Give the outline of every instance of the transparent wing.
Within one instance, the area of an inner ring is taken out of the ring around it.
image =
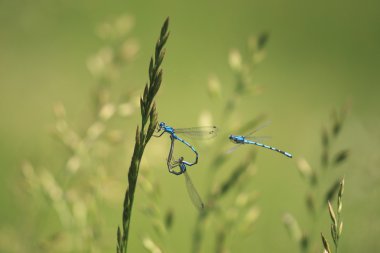
[[[185,177],[186,187],[190,198],[196,208],[200,211],[204,209],[204,204],[201,198],[193,184],[191,179],[187,172],[186,171],[183,173]]]
[[[247,137],[251,136],[260,130],[270,125],[272,123],[269,121],[267,122],[266,122],[260,125],[256,128],[247,134],[243,136]]]
[[[185,135],[191,138],[196,139],[209,139],[215,137],[217,134],[218,130],[216,126],[203,126],[203,127],[183,128],[175,129],[175,133],[181,135]]]
[[[230,154],[235,151],[240,147],[244,145],[242,144],[235,144],[235,145],[226,151],[225,154]]]
[[[250,135],[252,136],[245,136],[245,138],[249,139],[256,142],[264,142],[271,139],[271,136],[256,136]]]

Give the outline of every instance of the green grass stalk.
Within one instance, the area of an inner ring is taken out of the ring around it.
[[[156,129],[158,116],[154,99],[161,85],[163,73],[160,67],[165,55],[165,51],[164,46],[169,36],[168,28],[169,24],[169,18],[167,18],[162,26],[160,36],[156,44],[154,57],[151,58],[149,66],[149,82],[146,84],[143,95],[140,99],[140,106],[142,119],[141,120],[141,127],[137,126],[135,141],[135,145],[128,174],[128,187],[125,193],[122,220],[123,225],[121,230],[118,226],[117,233],[117,253],[126,253],[127,251],[130,224],[135,192],[141,160],[146,146]]]

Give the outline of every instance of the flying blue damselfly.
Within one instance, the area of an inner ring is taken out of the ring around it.
[[[261,143],[257,141],[251,140],[249,140],[249,138],[254,139],[260,139],[260,137],[254,137],[253,135],[260,129],[266,126],[267,124],[256,129],[247,135],[230,135],[229,138],[233,143],[238,144],[238,145],[227,151],[227,153],[231,153],[233,151],[237,148],[244,144],[250,144],[269,149],[273,151],[275,151],[284,155],[290,158],[292,158],[292,156],[290,153],[286,152],[274,147],[264,144]]]

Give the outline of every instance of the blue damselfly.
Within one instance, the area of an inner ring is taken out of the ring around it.
[[[158,126],[157,133],[158,131],[158,135],[153,135],[156,137],[161,137],[164,133],[168,133],[174,140],[173,141],[172,140],[173,144],[175,139],[181,142],[187,146],[194,152],[195,156],[195,161],[191,163],[187,162],[186,161],[186,165],[191,166],[197,163],[199,154],[193,146],[182,138],[177,135],[184,135],[190,137],[194,139],[204,139],[211,138],[215,136],[217,132],[217,127],[215,126],[194,127],[192,128],[174,128],[165,124],[164,122],[160,122]],[[168,168],[170,167],[169,164],[172,160],[168,160]],[[170,173],[176,174],[177,173],[173,173],[169,168]]]
[[[168,168],[171,173],[178,175],[184,174],[187,191],[190,198],[195,207],[199,210],[201,210],[204,208],[204,204],[193,183],[190,177],[187,172],[186,166],[191,164],[185,161],[183,157],[181,157],[177,160],[173,160],[173,156],[174,144],[175,138],[172,136],[170,136],[171,140],[171,145],[168,157]],[[179,167],[179,172],[173,169],[177,167]]]
[[[247,135],[230,135],[229,138],[233,143],[237,144],[239,144],[226,152],[229,153],[230,153],[237,148],[244,144],[250,144],[269,149],[273,151],[275,151],[284,155],[290,158],[292,158],[292,156],[290,153],[286,152],[274,147],[264,144],[254,140],[260,139],[260,137],[254,137],[253,135],[260,129],[264,127],[265,126],[259,127],[261,128],[256,129]]]

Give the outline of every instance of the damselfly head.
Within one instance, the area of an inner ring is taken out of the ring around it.
[[[235,144],[240,143],[237,138],[238,138],[238,136],[230,135],[229,138],[230,141]]]
[[[165,127],[165,123],[164,122],[160,122],[158,126],[158,131],[159,131]]]
[[[179,163],[179,167],[180,167],[182,173],[186,172],[186,165],[183,163],[184,157],[178,157],[180,158],[176,161]]]

